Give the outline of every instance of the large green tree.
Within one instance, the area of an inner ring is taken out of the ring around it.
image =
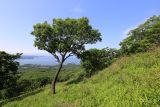
[[[147,50],[156,45],[160,45],[160,16],[152,16],[152,17],[148,19],[145,23],[140,25],[135,29],[131,30],[128,34],[128,37],[125,39],[120,43],[121,47],[121,49],[122,53],[127,54],[129,54],[134,53],[147,51]]]
[[[97,41],[101,41],[101,36],[100,32],[96,29],[93,29],[89,22],[88,18],[84,17],[77,19],[68,18],[64,19],[59,18],[57,19],[53,19],[53,23],[52,24],[48,24],[46,21],[43,23],[39,23],[35,25],[34,24],[34,29],[32,33],[31,33],[35,38],[34,45],[39,48],[38,49],[47,51],[53,55],[59,64],[59,68],[53,79],[52,84],[52,91],[54,95],[55,93],[55,87],[56,81],[63,65],[64,61],[71,56],[80,54],[81,52],[85,50],[85,44],[93,44],[97,42]]]
[[[14,60],[18,58],[19,58],[21,54],[17,54],[15,55],[9,54],[3,51],[0,51],[0,90],[14,87],[16,84],[16,82],[18,78],[18,71],[17,73],[19,63],[16,61]]]

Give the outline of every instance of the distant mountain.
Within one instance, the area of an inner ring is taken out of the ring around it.
[[[22,59],[33,59],[37,57],[41,57],[40,56],[30,55],[23,55],[19,58]]]

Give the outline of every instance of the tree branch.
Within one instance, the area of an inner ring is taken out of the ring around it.
[[[64,60],[65,60],[71,56],[73,56],[73,54],[71,52],[69,55],[64,58]]]
[[[59,59],[58,55],[57,55],[54,53],[51,54],[54,56],[58,63],[60,63],[60,59]]]

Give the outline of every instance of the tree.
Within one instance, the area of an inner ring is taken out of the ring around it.
[[[160,16],[154,16],[150,18],[143,24],[142,24],[135,29],[131,30],[128,34],[128,37],[125,39],[120,43],[121,47],[121,49],[122,53],[127,54],[142,52],[144,52],[151,48],[152,47],[156,45],[159,45],[160,43]]]
[[[101,70],[108,66],[112,63],[113,59],[118,57],[119,53],[118,54],[118,50],[109,48],[105,48],[101,50],[99,49],[90,49],[85,51],[79,56],[81,59],[81,66],[85,69],[86,73],[86,76],[90,77],[90,76],[94,74],[99,70]]]
[[[3,51],[0,51],[0,99],[10,98],[16,96],[17,94],[16,88],[17,86],[17,81],[19,77],[19,74],[17,70],[18,70],[19,63],[16,61],[15,60],[21,56],[21,54],[17,54],[15,55],[9,54]]]
[[[96,29],[93,29],[91,25],[89,24],[89,20],[85,17],[81,17],[83,18],[75,19],[68,18],[64,19],[59,18],[57,19],[53,19],[53,21],[52,25],[48,24],[46,21],[43,23],[39,23],[35,25],[34,24],[34,29],[32,33],[31,33],[35,38],[34,45],[39,48],[38,49],[47,51],[48,52],[51,54],[52,54],[59,64],[59,68],[55,75],[55,76],[52,82],[52,93],[55,94],[55,86],[57,79],[62,67],[65,60],[71,56],[80,54],[81,52],[85,50],[85,44],[93,44],[97,42],[97,41],[101,41],[101,36],[100,32]]]
[[[16,85],[16,81],[18,78],[18,72],[17,72],[19,64],[16,60],[15,62],[15,59],[19,58],[21,54],[12,55],[7,53],[3,51],[0,51],[0,90],[12,87]]]

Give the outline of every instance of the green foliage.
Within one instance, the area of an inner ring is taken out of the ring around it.
[[[90,49],[86,51],[85,51],[79,56],[81,59],[81,65],[86,71],[86,75],[90,77],[92,75],[98,71],[98,70],[102,70],[103,69],[111,64],[114,58],[118,57],[119,54],[118,51],[119,50],[106,48],[101,50],[97,49]]]
[[[2,51],[0,51],[0,90],[6,88],[10,87],[14,85],[15,85],[16,81],[18,77],[18,71],[17,73],[19,63],[14,60],[20,57],[20,54],[14,55],[12,55]]]
[[[18,77],[19,77],[18,74],[17,70],[18,70],[19,63],[16,61],[15,60],[20,57],[21,54],[12,55],[7,53],[3,51],[0,51],[0,99],[2,98],[15,96],[16,93],[14,93],[15,87],[16,86]]]
[[[21,100],[17,100],[12,102],[10,102],[5,105],[2,106],[5,107],[26,107],[30,106],[37,107],[41,106],[42,107],[159,107],[160,105],[160,77],[159,79],[160,71],[160,48],[156,49],[151,52],[144,53],[133,55],[135,56],[128,57],[124,57],[118,60],[112,64],[112,65],[95,75],[91,78],[83,81],[78,84],[73,84],[67,85],[63,83],[58,84],[58,93],[54,96],[49,94],[50,92],[50,88],[49,86],[45,87],[44,91],[41,92],[32,96],[32,95]]]
[[[154,16],[149,19],[143,24],[139,26],[136,29],[132,30],[128,33],[128,37],[125,39],[120,43],[121,47],[121,49],[122,53],[127,54],[142,52],[144,52],[151,48],[152,47],[156,45],[159,45],[160,43],[160,16]]]
[[[63,19],[57,18],[59,19],[53,19],[53,23],[51,25],[46,22],[39,24],[41,23],[34,25],[34,30],[31,34],[35,36],[35,46],[39,48],[37,49],[44,50],[45,50],[50,53],[56,58],[59,63],[60,61],[59,55],[65,59],[74,54],[79,54],[79,52],[85,49],[85,44],[92,44],[98,42],[96,41],[101,41],[101,35],[98,30],[94,29],[93,29],[91,25],[89,25],[89,20],[85,17],[77,19],[66,18],[68,19]],[[68,53],[69,55],[67,56],[66,54]]]

